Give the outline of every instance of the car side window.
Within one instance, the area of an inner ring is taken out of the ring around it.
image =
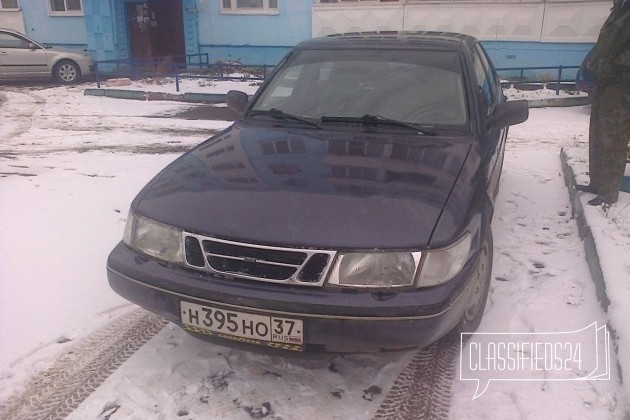
[[[483,50],[477,44],[476,46],[473,55],[476,78],[479,92],[480,92],[481,96],[488,108],[488,114],[492,111],[496,102],[496,90],[497,82],[491,67]]]
[[[0,33],[0,48],[29,48],[30,42],[22,38],[6,33]]]

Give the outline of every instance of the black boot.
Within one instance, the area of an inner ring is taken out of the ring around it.
[[[584,192],[596,194],[597,192],[594,186],[590,185],[586,185],[576,184],[575,188],[579,191]]]
[[[602,205],[610,207],[609,206],[614,202],[605,199],[599,196],[596,197],[588,201],[587,204],[593,206],[598,206]]]

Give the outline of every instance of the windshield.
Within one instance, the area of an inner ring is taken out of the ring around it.
[[[347,50],[298,50],[289,58],[250,110],[259,111],[279,110],[290,114],[319,121],[323,117],[353,117],[360,118],[367,115],[415,124],[434,126],[463,126],[468,122],[461,64],[457,53],[440,51],[367,49]]]

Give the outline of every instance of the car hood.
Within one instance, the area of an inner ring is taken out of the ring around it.
[[[470,139],[465,137],[411,136],[398,133],[365,133],[316,130],[292,130],[264,127],[254,127],[237,123],[231,128],[200,145],[176,160],[153,179],[138,196],[132,205],[132,210],[155,220],[193,232],[230,240],[273,245],[344,249],[399,249],[426,247],[470,149]]]

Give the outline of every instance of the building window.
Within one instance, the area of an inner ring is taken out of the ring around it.
[[[289,154],[302,154],[306,152],[305,145],[301,139],[293,139],[289,140],[285,140],[267,141],[260,143],[262,155]]]
[[[278,14],[278,0],[222,0],[221,5],[221,13],[244,14]]]
[[[0,9],[11,9],[16,10],[19,8],[18,4],[18,0],[0,0]]]
[[[82,0],[49,0],[50,13],[54,15],[83,15]]]

